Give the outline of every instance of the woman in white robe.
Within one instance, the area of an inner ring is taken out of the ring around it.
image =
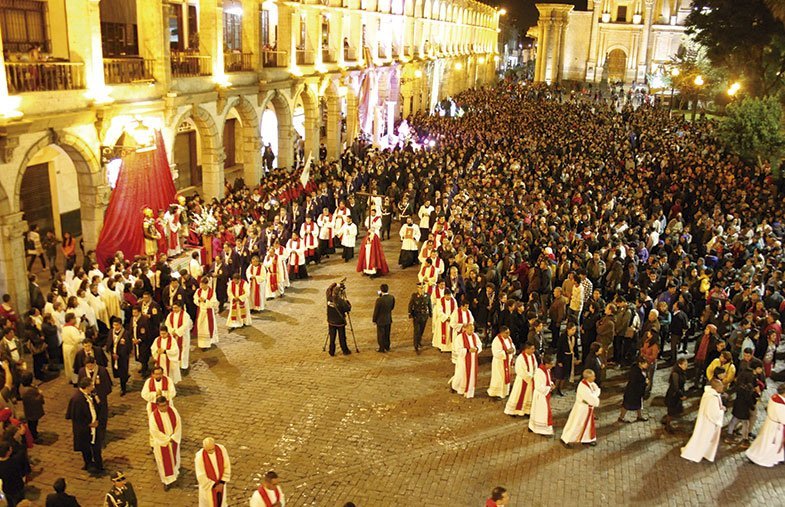
[[[760,466],[771,467],[785,461],[785,451],[783,447],[785,435],[785,384],[781,384],[778,389],[778,394],[773,395],[767,404],[767,416],[756,438],[746,452],[746,456],[754,463]]]
[[[583,379],[578,385],[576,392],[576,399],[562,433],[561,439],[565,446],[570,447],[571,444],[579,442],[585,444],[596,445],[595,409],[601,404],[599,398],[601,391],[595,382],[595,372],[587,368],[583,373]]]
[[[710,386],[705,386],[692,435],[687,444],[681,448],[681,458],[698,463],[705,459],[710,462],[714,461],[720,440],[725,412],[725,408],[722,402],[721,395],[724,389],[724,385],[721,380],[715,379]]]
[[[510,331],[506,326],[502,326],[499,333],[492,341],[492,356],[491,380],[487,392],[490,397],[494,397],[502,399],[509,395],[513,366],[513,361],[515,357],[515,347],[510,337]]]
[[[474,327],[471,323],[463,327],[462,333],[456,337],[453,343],[458,359],[455,365],[454,374],[451,380],[451,386],[453,390],[467,398],[473,398],[475,390],[478,372],[478,358],[479,354],[482,350],[482,344],[480,338],[474,331]]]
[[[553,435],[553,429],[552,412],[550,400],[554,385],[551,379],[550,372],[554,364],[554,360],[552,356],[547,355],[543,357],[543,362],[536,370],[533,377],[533,390],[531,412],[528,427],[530,431],[541,435],[548,436]]]
[[[530,414],[533,392],[533,376],[538,367],[538,363],[535,353],[535,345],[528,341],[524,346],[523,351],[517,357],[515,361],[515,380],[511,392],[504,410],[504,414],[515,416],[524,416]]]

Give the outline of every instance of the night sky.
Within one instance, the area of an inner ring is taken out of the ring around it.
[[[493,6],[504,7],[508,12],[507,17],[521,29],[524,35],[526,30],[530,26],[536,25],[538,14],[537,10],[535,6],[536,0],[479,0],[482,2]],[[546,0],[542,0],[542,3],[562,3],[575,5],[577,10],[586,10],[586,0],[558,0],[552,1]]]

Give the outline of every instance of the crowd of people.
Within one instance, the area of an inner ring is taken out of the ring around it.
[[[647,104],[634,108],[565,90],[506,83],[493,88],[468,91],[454,98],[465,114],[459,118],[420,115],[409,120],[409,140],[384,151],[355,143],[337,162],[315,161],[304,186],[298,170],[270,172],[257,186],[227,185],[225,198],[208,202],[195,195],[145,219],[146,253],[135,258],[98,259],[89,251],[79,267],[72,256],[62,272],[56,271],[45,297],[34,274],[30,279],[32,310],[17,316],[6,297],[0,306],[3,334],[0,350],[7,373],[3,399],[11,412],[35,379],[45,380],[61,369],[77,388],[67,410],[74,429],[74,450],[82,452],[86,469],[99,474],[113,377],[120,382],[121,396],[140,383],[155,460],[166,489],[177,479],[183,422],[173,404],[181,370],[189,369],[192,337],[203,351],[219,343],[216,319],[226,314],[227,329],[253,325],[252,314],[265,310],[266,299],[285,296],[285,289],[339,250],[344,263],[357,259],[356,271],[374,277],[390,271],[380,243],[390,238],[393,221],[400,220],[400,269],[416,266],[419,285],[407,308],[414,325],[413,347],[419,354],[429,318],[433,347],[448,354],[455,366],[450,388],[469,399],[476,394],[480,352],[489,346],[493,357],[488,396],[502,400],[506,415],[529,418],[528,430],[545,436],[555,433],[550,399],[575,388],[575,403],[561,434],[563,445],[596,444],[595,412],[599,406],[608,370],[619,369],[627,378],[619,422],[632,410],[642,421],[658,367],[671,368],[663,424],[670,433],[684,410],[683,401],[694,392],[704,392],[693,437],[683,456],[713,459],[724,423],[725,406],[732,401],[733,413],[725,441],[764,467],[780,463],[785,397],[767,394],[781,379],[775,367],[781,336],[780,312],[785,311],[782,274],[783,203],[767,170],[747,165],[715,144],[711,124],[686,122]],[[198,482],[205,499],[221,494],[230,474],[227,450],[206,439]],[[332,356],[337,334],[343,354],[349,354],[342,315],[349,311],[330,287],[328,303]],[[390,321],[395,302],[382,286],[378,316],[379,353],[390,349]],[[19,432],[34,441],[37,419],[27,415],[18,422]],[[33,261],[46,251],[36,230],[27,249]],[[758,408],[768,397],[768,415],[753,444]],[[197,223],[208,214],[216,218],[216,232],[201,235]],[[23,348],[31,351],[33,372],[28,372]],[[358,225],[366,232],[355,256]],[[138,361],[141,377],[132,376],[131,359]],[[183,254],[191,261],[173,269]]]

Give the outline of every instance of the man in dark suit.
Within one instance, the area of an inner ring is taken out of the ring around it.
[[[30,305],[32,308],[36,308],[43,312],[45,304],[45,300],[40,287],[37,282],[37,276],[31,273],[28,277],[29,284],[28,285],[29,289]]]
[[[183,269],[179,271],[180,277],[180,284],[183,290],[184,300],[181,302],[184,304],[186,311],[191,318],[192,322],[196,322],[197,311],[197,307],[194,300],[194,294],[199,288],[199,284],[190,274],[187,270]]]
[[[97,408],[99,425],[101,430],[101,436],[103,439],[103,432],[105,432],[108,421],[108,396],[112,390],[112,381],[107,368],[96,364],[94,358],[88,358],[84,367],[82,367],[78,373],[78,380],[87,379],[93,387],[92,395],[98,402]]]
[[[140,305],[142,315],[147,317],[149,320],[149,325],[148,332],[158,329],[163,320],[163,314],[160,306],[152,297],[152,292],[146,291],[142,294],[142,299]]]
[[[101,453],[103,437],[99,419],[100,403],[93,394],[93,384],[89,378],[81,378],[78,383],[79,388],[72,396],[67,407],[66,419],[71,420],[73,433],[73,449],[82,453],[84,464],[83,469],[95,473],[103,470],[103,463]]]
[[[169,284],[169,285],[164,288],[162,294],[162,301],[166,315],[172,311],[172,305],[175,303],[183,304],[185,299],[185,294],[181,286],[178,278],[173,278]]]
[[[387,292],[389,289],[387,283],[380,286],[379,296],[376,301],[372,321],[377,325],[377,339],[379,347],[376,351],[381,352],[388,352],[390,349],[390,338],[392,319],[392,314],[395,304],[395,298]]]
[[[212,276],[215,280],[215,287],[216,297],[219,302],[219,313],[222,313],[228,300],[228,285],[231,272],[224,262],[222,254],[215,257],[212,272]]]
[[[109,364],[108,363],[106,356],[101,348],[95,346],[94,342],[89,339],[82,342],[82,349],[77,352],[74,359],[73,370],[75,374],[78,374],[79,372],[86,363],[88,358],[93,358],[98,365],[105,367]]]
[[[121,391],[121,396],[126,395],[127,383],[129,376],[129,362],[132,350],[133,344],[128,332],[123,328],[121,320],[115,316],[112,320],[112,328],[108,345],[110,355],[112,359],[112,366],[113,376],[120,381]]]
[[[64,478],[57,478],[53,485],[54,493],[47,494],[45,507],[81,507],[75,496],[66,493],[66,482]]]
[[[150,324],[150,319],[146,316],[142,314],[140,305],[135,305],[132,309],[132,315],[127,325],[127,330],[132,344],[134,359],[141,364],[140,372],[143,377],[147,377],[149,372],[149,361],[151,357],[151,347],[155,338]]]

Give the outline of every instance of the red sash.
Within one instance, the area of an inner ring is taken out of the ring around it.
[[[470,352],[468,349],[475,348],[474,336],[464,333],[463,335],[464,347],[468,350],[465,357],[466,383],[466,391],[469,390],[472,368],[474,369],[475,375],[475,382],[476,380],[476,374],[478,367],[478,354]]]
[[[582,440],[588,426],[590,429],[590,439],[596,439],[596,427],[594,417],[594,407],[589,406],[588,413],[581,432],[579,437],[579,441]],[[586,380],[582,380],[581,383],[591,390],[590,386]]]
[[[278,259],[276,255],[273,255],[271,267],[268,271],[269,278],[270,282],[270,288],[273,294],[278,291],[278,281],[277,277]]]
[[[182,360],[183,348],[183,340],[182,342],[183,337],[176,333],[170,331],[170,334],[175,336],[178,345],[179,351],[179,360],[183,361]],[[185,310],[181,309],[180,312],[179,321],[177,327],[179,329],[182,327],[184,318]],[[173,314],[170,314],[168,319],[171,319],[172,324],[174,324]]]
[[[221,482],[224,471],[224,458],[221,450],[216,444],[215,449],[216,460],[218,471],[213,468],[212,463],[207,452],[203,451],[202,454],[205,471],[206,476],[212,481],[217,484]],[[222,492],[218,492],[213,489],[212,492],[213,507],[220,507],[222,500],[223,494]]]
[[[552,421],[552,413],[550,400],[551,396],[550,390],[545,397],[547,406],[548,414],[547,422],[548,426],[552,426],[553,422]],[[545,375],[546,381],[546,386],[551,387],[551,380],[549,371],[544,365],[540,365],[538,369],[541,369]]]
[[[167,376],[163,376],[161,380],[162,388],[162,392],[165,391],[169,392],[168,391],[168,378]],[[155,384],[155,380],[154,378],[150,378],[149,380],[149,384],[148,389],[152,392],[156,392]]]
[[[207,314],[208,328],[209,336],[213,337],[212,336],[214,332],[214,308],[209,308],[206,310]],[[212,300],[213,294],[213,289],[208,287],[208,294],[206,298],[208,301]],[[201,306],[198,311],[200,312],[202,311]],[[199,289],[200,295],[202,290],[203,289]]]
[[[257,490],[259,493],[261,498],[267,507],[271,507],[280,501],[280,492],[278,487],[276,486],[274,490],[275,494],[275,498],[271,499],[268,495],[266,488],[262,485]]]
[[[168,476],[173,475],[174,471],[175,459],[178,443],[172,440],[169,445],[163,446],[160,447],[165,475]],[[165,433],[165,429],[161,415],[156,405],[153,411],[153,416],[157,427],[160,432]],[[168,414],[173,431],[176,429],[176,417],[174,414],[173,410],[168,410]]]
[[[170,360],[168,354],[164,352],[164,356],[166,360],[166,374],[169,375],[170,367]],[[171,342],[172,338],[171,335],[167,339],[167,346],[164,350],[168,351],[171,347]],[[160,351],[161,348],[161,339],[160,335],[157,339],[157,344]],[[159,362],[160,358],[156,360],[156,365],[161,366]]]
[[[516,410],[522,410],[524,402],[526,392],[528,387],[528,383],[522,378],[522,385],[521,390],[518,401],[516,405]],[[527,369],[531,368],[529,361],[529,356],[523,352],[521,353],[526,363]]]
[[[441,331],[442,335],[441,340],[443,345],[446,345],[448,333],[451,333],[452,329],[448,325],[447,320],[441,322]],[[442,312],[446,315],[451,315],[455,305],[455,300],[451,298],[450,305],[450,311],[451,312],[447,313],[445,303],[446,302],[443,298],[441,302]]]
[[[326,228],[328,237],[327,239],[329,248],[333,248],[334,244],[333,243],[333,227],[328,225]],[[333,222],[332,215],[322,215],[323,217],[327,217],[323,220],[327,220],[327,224],[332,224]],[[321,227],[325,227],[324,225]]]
[[[293,256],[294,264],[291,263],[291,256],[290,259],[290,266],[293,266],[293,271],[296,275],[299,271],[299,254],[292,248],[292,251],[290,255]],[[291,243],[292,247],[294,247],[296,242],[293,241],[289,243]],[[296,243],[298,248],[299,248],[299,239]]]
[[[239,312],[239,318],[244,320],[245,316],[244,314],[245,306],[245,302],[241,297],[239,301],[233,299],[232,304],[232,309]],[[237,291],[238,286],[242,288],[242,281],[238,284],[233,280],[231,283],[231,294],[233,298],[238,296]]]
[[[504,368],[505,384],[510,384],[510,356],[507,354],[506,349],[509,348],[507,341],[502,337],[499,338],[505,350],[505,358],[503,362]]]
[[[260,264],[256,266],[251,265],[251,276],[250,278],[251,290],[254,300],[253,306],[257,307],[261,305],[261,288],[259,284],[256,279],[256,277],[261,275],[261,269],[264,267]]]

